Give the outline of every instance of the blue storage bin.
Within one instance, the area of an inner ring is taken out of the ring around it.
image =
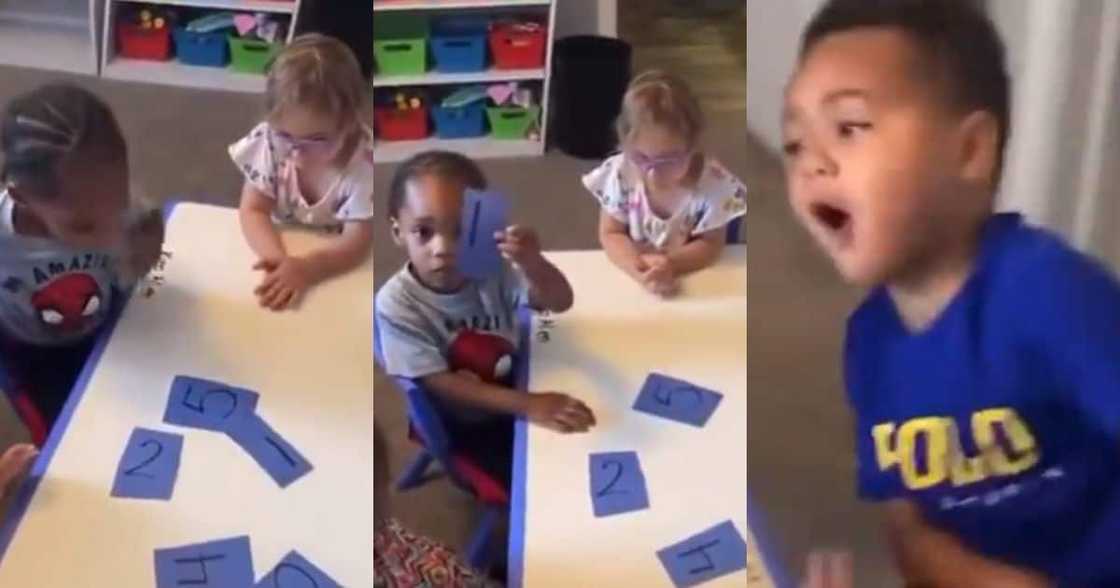
[[[479,102],[460,108],[433,107],[432,112],[437,136],[444,139],[457,139],[479,137],[486,135],[485,110],[483,103]]]
[[[486,57],[489,23],[485,17],[467,16],[456,16],[437,19],[433,22],[430,41],[436,71],[448,73],[462,73],[482,71],[487,67]]]
[[[181,27],[176,27],[173,32],[175,47],[178,60],[185,64],[198,66],[217,67],[226,67],[230,62],[229,46],[227,40],[228,31],[225,30],[207,33],[201,33],[189,31]]]

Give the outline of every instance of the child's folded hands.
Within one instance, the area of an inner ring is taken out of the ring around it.
[[[659,253],[640,254],[638,261],[638,268],[642,278],[642,285],[651,292],[660,296],[668,297],[673,295],[678,291],[679,285],[678,279],[667,256]]]
[[[564,433],[585,432],[595,424],[595,418],[589,407],[582,402],[565,394],[556,392],[530,393],[526,416],[533,423]]]
[[[286,256],[278,260],[261,260],[254,265],[253,269],[265,271],[265,275],[261,282],[254,291],[258,298],[261,306],[277,311],[297,306],[302,296],[314,284],[313,273],[306,259],[295,256]]]

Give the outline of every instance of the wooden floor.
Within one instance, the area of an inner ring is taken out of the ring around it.
[[[741,111],[746,109],[746,2],[722,0],[619,0],[619,31],[621,37],[635,46],[634,71],[655,67],[675,72],[690,83],[708,111]]]

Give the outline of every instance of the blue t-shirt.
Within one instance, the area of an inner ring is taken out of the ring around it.
[[[1120,586],[1120,556],[1114,546],[1120,538],[1120,286],[1104,267],[1044,231],[1024,225],[1018,215],[1000,214],[986,222],[976,266],[968,281],[937,319],[925,330],[914,333],[905,328],[886,289],[876,289],[849,320],[845,356],[846,387],[856,416],[860,495],[874,501],[905,497],[919,506],[927,520],[957,537],[977,552],[1017,565],[1031,567],[1079,586]]]

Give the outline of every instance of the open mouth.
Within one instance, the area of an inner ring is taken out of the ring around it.
[[[823,203],[816,203],[811,206],[810,211],[813,217],[826,231],[829,236],[837,240],[839,245],[847,244],[852,236],[852,215],[847,210],[834,205]]]

